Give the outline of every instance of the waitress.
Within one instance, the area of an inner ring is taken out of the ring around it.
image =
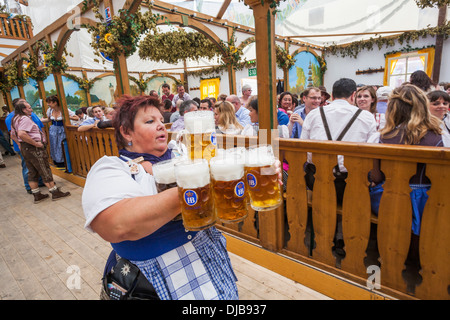
[[[64,153],[62,143],[66,138],[64,127],[63,116],[62,110],[57,95],[46,97],[46,101],[49,107],[47,110],[47,117],[40,120],[44,123],[48,123],[51,122],[51,126],[49,128],[49,132],[50,154],[53,161],[56,166],[60,167],[64,167]],[[69,109],[69,118],[72,120],[78,120],[78,118],[73,111]]]

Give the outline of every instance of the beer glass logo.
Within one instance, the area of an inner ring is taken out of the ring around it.
[[[215,132],[211,133],[210,139],[211,143],[215,146],[217,145],[217,141]]]
[[[256,177],[252,174],[247,174],[247,179],[249,187],[253,188],[256,187],[257,183]]]
[[[186,204],[190,206],[192,206],[196,204],[198,200],[198,198],[196,192],[191,190],[189,190],[184,193],[184,199]]]
[[[235,193],[238,197],[242,197],[244,195],[245,191],[245,186],[243,182],[242,181],[238,183],[235,187]]]

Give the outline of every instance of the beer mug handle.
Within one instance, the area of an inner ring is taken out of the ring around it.
[[[186,138],[185,135],[187,134],[187,130],[183,129],[177,133],[176,140],[176,148],[178,152],[181,156],[187,156],[187,149],[185,145],[183,144],[183,140],[187,139]]]

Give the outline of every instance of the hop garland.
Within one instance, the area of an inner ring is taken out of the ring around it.
[[[138,52],[141,59],[149,59],[153,61],[175,64],[182,60],[189,59],[197,61],[202,58],[212,59],[218,52],[218,48],[203,34],[196,32],[187,32],[183,29],[162,33],[161,34],[156,28],[153,33],[149,34],[141,41]]]
[[[337,46],[339,45],[332,45],[324,47],[324,54],[339,55],[343,57],[349,56],[350,57],[356,58],[361,51],[366,50],[373,50],[374,46],[377,46],[380,50],[383,46],[390,47],[395,45],[397,40],[400,44],[414,42],[421,38],[425,38],[428,36],[434,36],[441,35],[448,39],[450,32],[450,22],[442,26],[441,26],[406,32],[396,36],[383,38],[384,37],[372,38],[353,42],[347,45]]]
[[[23,59],[18,59],[7,64],[4,68],[4,74],[6,78],[5,86],[8,87],[12,88],[16,86],[21,86],[25,85],[28,81],[27,77],[23,75],[19,76],[18,68],[19,64],[23,63]]]
[[[144,78],[138,79],[130,75],[129,76],[130,80],[132,80],[138,87],[141,92],[145,92],[147,90],[149,81],[152,79],[150,78],[142,79]]]
[[[222,40],[220,44],[220,45],[225,52],[225,53],[224,59],[225,65],[230,66],[234,69],[237,70],[241,70],[242,68],[242,64],[240,64],[242,55],[243,55],[243,48],[240,46],[236,46],[236,41],[235,32],[233,29],[233,32],[229,40],[226,42]]]
[[[86,91],[88,91],[93,88],[94,83],[100,79],[101,78],[95,78],[91,80],[82,78],[74,75],[65,73],[64,76],[74,81],[78,84],[80,88]]]
[[[437,7],[439,8],[444,6],[448,6],[450,3],[450,1],[448,0],[415,0],[416,3],[419,8],[423,9],[427,7]]]
[[[296,61],[288,52],[288,51],[284,49],[277,45],[276,46],[276,58],[277,64],[279,68],[288,70],[295,65]]]
[[[93,4],[93,11],[96,17],[100,22],[95,26],[87,25],[83,25],[92,36],[92,40],[91,45],[96,55],[101,57],[102,53],[115,61],[122,54],[128,57],[135,53],[137,49],[141,34],[147,31],[156,30],[156,23],[160,18],[160,14],[153,14],[150,10],[142,14],[138,8],[137,13],[130,13],[129,10],[119,10],[119,15],[115,16],[107,23],[100,11],[97,1],[89,1],[85,0],[83,9],[86,10],[89,3]]]
[[[63,73],[68,68],[68,64],[65,56],[69,56],[73,57],[73,54],[67,52],[65,47],[63,51],[63,54],[59,60],[58,60],[56,56],[57,54],[58,44],[55,40],[53,47],[50,46],[47,41],[43,40],[38,42],[39,47],[43,53],[45,67],[49,73]]]
[[[41,60],[38,54],[39,51],[32,55],[31,54],[29,60],[27,60],[28,64],[24,71],[24,75],[29,78],[31,78],[37,81],[43,81],[48,77],[49,73],[49,69],[44,67],[45,68],[39,68]]]

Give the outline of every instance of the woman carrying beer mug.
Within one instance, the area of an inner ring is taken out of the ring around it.
[[[152,164],[170,159],[172,154],[167,145],[168,136],[163,121],[163,117],[158,108],[158,100],[149,96],[140,96],[136,97],[124,96],[120,101],[113,123],[120,156],[104,156],[95,163],[88,174],[82,198],[83,207],[86,218],[86,228],[97,233],[104,239],[110,242],[114,250],[108,262],[115,263],[115,254],[136,266],[153,286],[159,299],[238,299],[236,280],[226,249],[225,237],[213,226],[200,231],[186,231],[181,220],[175,219],[181,211],[177,187],[158,192],[152,174]],[[183,260],[183,269],[176,269],[176,274],[171,274],[174,265]],[[116,271],[125,276],[130,269]],[[110,268],[104,268],[107,275]]]

